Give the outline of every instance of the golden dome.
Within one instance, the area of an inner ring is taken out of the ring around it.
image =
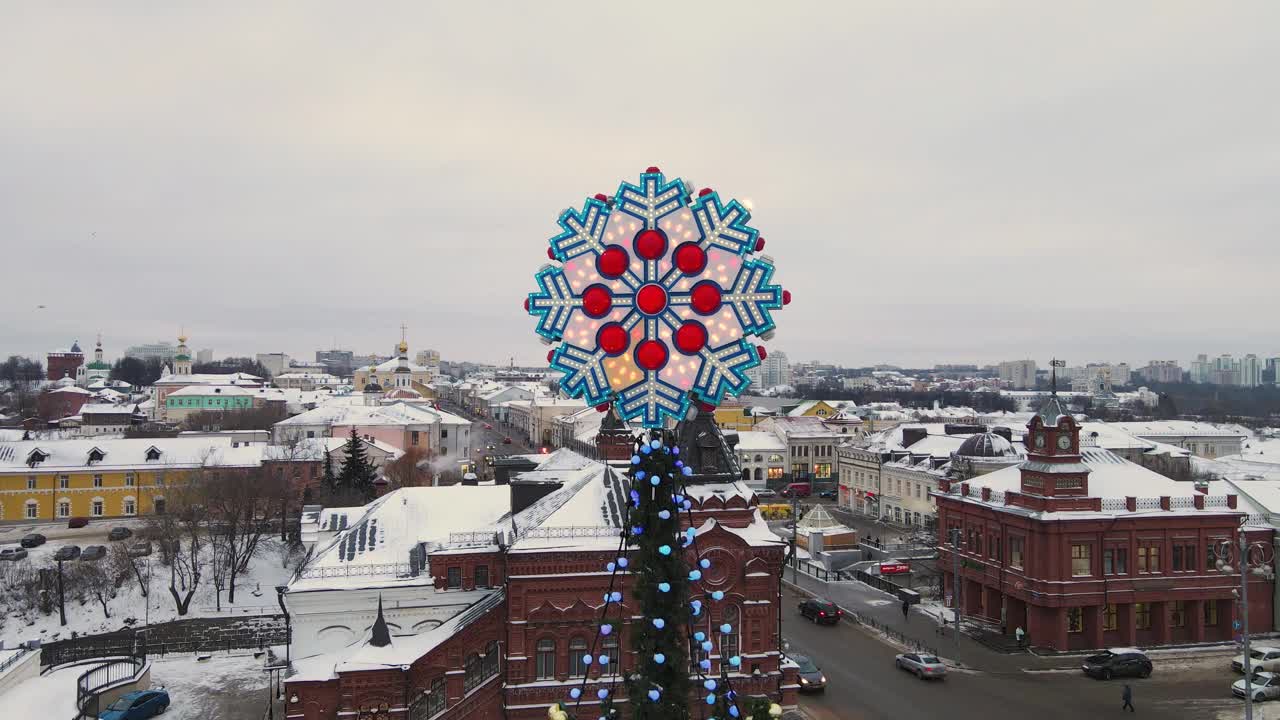
[[[184,335],[179,335],[178,339],[180,343],[181,344],[185,344],[187,341],[187,336]]]
[[[408,349],[408,345],[406,341],[402,340],[398,346],[398,351],[401,353],[407,353]]]

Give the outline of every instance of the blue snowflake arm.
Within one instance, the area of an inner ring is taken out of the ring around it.
[[[588,350],[565,342],[555,350],[550,364],[552,368],[563,373],[564,377],[560,384],[561,389],[571,397],[582,397],[588,405],[596,406],[611,400],[613,395],[603,364],[606,354],[603,350]]]
[[[619,408],[623,418],[629,420],[639,417],[645,427],[662,427],[666,417],[681,421],[687,413],[690,401],[687,393],[661,379],[656,371],[645,371],[643,380],[623,390],[619,398]]]
[[[717,192],[712,192],[698,198],[693,204],[692,211],[701,235],[700,245],[705,249],[712,247],[718,247],[738,255],[744,255],[754,248],[759,231],[748,226],[750,214],[736,199],[722,206]]]
[[[581,306],[582,300],[574,294],[562,268],[546,265],[534,276],[540,290],[528,295],[528,314],[540,318],[536,332],[545,339],[552,341],[560,340],[575,308]]]
[[[744,340],[738,340],[713,349],[705,346],[699,353],[702,360],[692,389],[703,401],[715,404],[720,404],[726,391],[735,397],[745,390],[749,383],[745,371],[760,364],[761,360],[755,347]]]
[[[641,174],[639,186],[625,182],[621,183],[615,199],[615,208],[644,222],[646,228],[655,228],[659,219],[684,207],[686,200],[686,191],[682,181],[678,179],[667,182],[661,172],[648,172]]]
[[[721,301],[732,307],[746,335],[762,335],[770,331],[776,326],[769,310],[781,309],[783,302],[783,292],[781,286],[769,284],[774,270],[773,264],[763,257],[756,260],[745,259],[731,287],[726,289]]]
[[[610,213],[608,205],[599,199],[592,198],[587,200],[582,211],[578,212],[571,208],[565,210],[560,216],[558,222],[563,231],[550,240],[551,248],[557,260],[564,261],[589,252],[599,255],[604,249],[603,239]]]

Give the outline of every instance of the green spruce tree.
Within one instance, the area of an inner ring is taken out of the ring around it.
[[[324,488],[327,492],[332,492],[337,489],[338,480],[333,468],[332,455],[326,451],[324,458],[322,483]]]
[[[349,440],[346,447],[347,456],[338,479],[339,487],[359,493],[365,502],[371,501],[375,495],[374,481],[376,477],[376,473],[367,459],[363,445],[353,425]]]

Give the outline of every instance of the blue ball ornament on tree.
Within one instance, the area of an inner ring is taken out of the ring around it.
[[[704,632],[699,631],[694,634],[694,638],[696,642],[701,642],[707,638]]]
[[[713,649],[713,643],[709,640],[705,640],[707,641],[703,641],[701,646],[704,651],[709,652]]]
[[[637,455],[633,455],[630,460],[631,464],[636,465],[640,464],[641,458]]]
[[[705,699],[707,705],[714,705],[716,701],[716,696],[713,694],[708,694]]]
[[[671,547],[664,544],[657,549],[659,553],[664,556],[669,556],[671,553]]]
[[[730,623],[725,623],[720,626],[720,632],[723,634],[730,634],[732,631],[732,627]]]
[[[692,581],[697,581],[701,579],[701,572],[698,570],[691,570],[689,573],[689,579]]]
[[[617,559],[617,563],[618,567],[622,568],[626,568],[629,564],[629,560],[625,557],[621,557]]]
[[[710,669],[711,664],[709,659],[704,659],[699,662],[700,668],[705,671]]]
[[[609,696],[609,690],[605,688],[602,688],[597,691],[597,697],[602,700]]]
[[[741,664],[741,660],[740,656],[735,655],[730,658],[729,662],[732,667],[739,667]]]
[[[654,627],[660,630],[664,628],[666,624],[664,618],[655,618],[651,621]]]
[[[713,600],[717,601],[721,601],[724,597],[724,592],[717,590],[712,593]]]
[[[650,442],[650,447],[655,450],[661,448],[662,444],[660,440],[655,439]]]
[[[661,520],[666,520],[670,519],[671,515],[670,511],[664,509],[659,512],[659,516]]]
[[[659,485],[661,481],[661,478],[655,476],[650,479],[650,484],[655,487]]]
[[[646,455],[651,454],[652,448],[648,444],[644,444],[641,448],[642,453]]]
[[[656,689],[650,689],[647,694],[650,700],[655,702],[660,699],[660,692]]]
[[[663,664],[665,661],[665,655],[662,653],[657,653],[653,655],[653,661],[658,664]]]
[[[711,565],[711,560],[704,558],[700,560],[699,564],[702,569],[709,569]],[[626,567],[623,564],[622,567]]]
[[[716,690],[716,681],[712,679],[708,679],[703,682],[705,688],[708,690]]]
[[[663,593],[667,593],[670,592],[671,588],[670,584],[666,582],[662,582],[658,584],[658,590]]]
[[[681,468],[682,473],[686,476],[690,476],[694,473],[691,467],[687,465]]]
[[[578,688],[574,688],[570,690],[569,694],[572,699],[578,699],[581,695],[581,690]]]
[[[600,630],[601,635],[607,636],[611,634],[613,629],[612,625],[608,623],[601,625]]]

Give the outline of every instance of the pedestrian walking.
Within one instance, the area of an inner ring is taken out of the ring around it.
[[[1123,687],[1122,694],[1123,704],[1122,711],[1126,709],[1132,712],[1136,712],[1136,711],[1132,703],[1132,690],[1130,685],[1126,683]]]
[[[901,607],[903,615],[905,620],[909,621],[909,615],[910,603],[904,599]]]
[[[1024,629],[1020,626],[1018,626],[1015,631],[1015,634],[1018,646],[1020,649],[1025,647],[1025,633]]]

